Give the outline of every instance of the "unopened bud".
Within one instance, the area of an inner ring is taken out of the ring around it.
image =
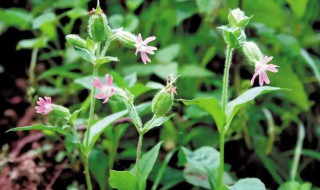
[[[257,62],[263,59],[263,55],[261,51],[257,45],[253,42],[245,42],[242,47],[244,55],[245,55],[248,60],[249,60],[250,64],[254,64],[253,65]]]
[[[251,17],[247,17],[244,13],[245,12],[241,11],[238,7],[237,9],[231,10],[230,9],[228,17],[229,25],[232,27],[237,27],[244,28],[249,22],[252,17],[251,15]]]
[[[172,74],[168,76],[167,85],[153,98],[152,103],[152,112],[157,116],[162,116],[169,112],[171,110],[174,100],[174,95],[177,94],[176,89],[175,85],[174,87],[173,85],[178,77],[174,78]]]
[[[162,116],[169,112],[171,109],[174,99],[174,94],[169,91],[168,90],[164,88],[153,98],[152,103],[152,112],[157,116]]]
[[[100,42],[106,40],[107,38],[110,34],[110,30],[108,25],[108,21],[106,16],[103,12],[100,7],[97,7],[97,9],[92,11],[91,10],[91,15],[89,19],[88,30],[88,32],[91,38],[96,42]]]
[[[67,35],[66,38],[67,42],[71,45],[75,47],[81,48],[85,48],[86,47],[85,43],[86,45],[86,41],[77,35],[73,34],[69,34],[71,35]]]
[[[136,44],[136,39],[137,37],[133,34],[129,32],[125,31],[121,28],[116,30],[115,29],[115,34],[117,39],[126,46],[129,47],[134,48]]]
[[[52,103],[53,107],[53,108],[51,112],[50,113],[50,117],[63,118],[67,118],[71,116],[69,109],[66,108],[62,106],[53,104]]]

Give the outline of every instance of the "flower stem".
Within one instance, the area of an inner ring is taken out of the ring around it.
[[[225,141],[225,135],[224,133],[220,133],[220,150],[219,148],[220,154],[220,158],[219,173],[218,190],[223,190],[223,182],[224,166],[224,148],[225,144],[224,139]]]
[[[93,123],[94,114],[95,104],[95,92],[96,90],[94,86],[92,86],[90,102],[89,120],[88,125],[86,139],[86,148],[89,149],[89,140],[91,127]],[[94,67],[93,76],[94,78],[98,76],[98,66],[95,65]]]
[[[29,82],[32,87],[36,86],[35,85],[35,68],[37,59],[37,55],[39,50],[39,48],[35,48],[34,50],[33,48],[32,55],[30,64],[29,73]]]
[[[232,47],[228,46],[227,49],[227,55],[225,64],[223,80],[223,84],[222,99],[222,108],[225,112],[228,99],[228,89],[229,77],[229,73],[231,62],[232,53],[233,49]]]
[[[139,139],[137,149],[136,164],[136,176],[138,176],[139,170],[139,165],[141,154],[142,142],[143,138],[143,134],[139,132]]]
[[[301,122],[298,126],[298,134],[297,141],[295,149],[293,162],[292,167],[290,172],[291,180],[294,181],[295,181],[296,176],[300,159],[303,146],[303,142],[305,137],[305,131],[304,127],[302,123]]]
[[[222,108],[225,113],[228,99],[228,89],[229,77],[229,73],[233,48],[229,46],[227,48],[227,53],[225,65],[223,80],[222,100]],[[219,173],[218,190],[223,190],[223,183],[224,163],[224,156],[225,136],[225,126],[220,132],[219,130],[220,136],[220,160]]]
[[[84,170],[86,182],[87,184],[87,188],[88,190],[92,190],[91,177],[90,178],[89,164],[88,155],[83,155],[82,158],[83,156],[83,161],[85,172]]]

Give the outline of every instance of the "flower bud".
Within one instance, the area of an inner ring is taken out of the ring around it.
[[[256,64],[254,63],[258,62],[263,59],[263,55],[261,51],[257,45],[253,42],[245,42],[242,47],[244,55],[245,55],[248,60],[249,60],[250,64]]]
[[[97,7],[97,9],[92,11],[91,15],[89,19],[88,32],[91,38],[96,42],[100,42],[106,40],[107,38],[110,34],[110,30],[108,25],[108,21],[106,16],[103,12],[100,7]]]
[[[77,35],[73,34],[70,34],[66,36],[66,39],[69,44],[75,47],[81,48],[85,48],[86,46],[86,41]]]
[[[174,78],[172,74],[168,76],[167,85],[153,98],[152,103],[152,112],[157,116],[162,116],[169,112],[171,110],[174,100],[174,94],[178,94],[176,92],[176,87],[173,86],[173,83],[175,83],[178,77]]]
[[[170,92],[164,88],[153,98],[152,103],[152,112],[157,116],[162,116],[169,112],[170,111],[174,100],[174,96],[173,93]]]
[[[244,28],[249,22],[252,17],[251,15],[251,17],[247,17],[244,13],[245,12],[241,11],[238,7],[237,9],[231,10],[230,9],[228,17],[229,25],[232,27],[237,27]]]
[[[52,103],[53,107],[53,108],[51,112],[50,113],[50,117],[63,118],[67,118],[71,117],[71,115],[69,109],[66,108],[62,106],[53,104]]]
[[[137,37],[131,33],[123,30],[122,28],[115,30],[116,38],[122,43],[126,46],[129,47],[134,48],[136,44],[136,39]]]

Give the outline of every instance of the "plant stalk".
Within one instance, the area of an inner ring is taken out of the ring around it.
[[[219,148],[220,154],[220,158],[219,173],[218,190],[223,190],[223,182],[224,166],[224,151],[225,141],[224,143],[225,139],[225,134],[220,133],[220,142],[219,146],[220,144],[220,150]]]
[[[86,139],[86,147],[88,150],[89,146],[89,139],[90,135],[91,127],[93,123],[94,116],[95,104],[95,100],[96,102],[95,96],[96,88],[93,86],[92,86],[90,102],[89,120],[88,125]],[[93,76],[94,78],[98,76],[98,66],[95,65],[94,67]]]
[[[136,164],[136,176],[138,176],[139,172],[139,165],[141,154],[142,145],[143,135],[140,131],[139,133],[139,139],[137,149]]]
[[[228,89],[229,77],[229,73],[231,62],[232,53],[233,49],[232,47],[228,46],[227,49],[227,55],[225,64],[223,80],[223,84],[222,99],[222,108],[225,112],[228,99]]]
[[[86,154],[87,155],[83,155],[83,161],[85,172],[84,170],[86,182],[87,184],[87,188],[88,190],[92,190],[91,177],[90,178],[89,164],[88,155]]]
[[[222,100],[222,108],[225,113],[228,99],[228,90],[229,76],[229,72],[231,64],[231,60],[233,48],[230,46],[228,46],[227,49],[227,55],[225,65],[223,80]],[[219,138],[220,144],[220,160],[219,173],[218,186],[218,190],[223,190],[223,184],[224,164],[224,156],[225,136],[225,132],[226,134],[225,128],[227,127],[225,127],[221,130],[223,131],[219,131],[220,135],[220,140]]]
[[[35,80],[35,70],[37,58],[38,53],[39,49],[40,48],[35,48],[34,50],[33,48],[31,59],[29,71],[29,82],[32,87],[34,87],[36,85]]]

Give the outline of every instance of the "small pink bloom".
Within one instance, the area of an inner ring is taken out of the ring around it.
[[[251,87],[254,83],[255,78],[259,75],[259,85],[262,86],[263,86],[264,81],[267,85],[268,83],[269,85],[270,81],[267,75],[266,71],[270,71],[274,73],[278,72],[277,68],[275,67],[279,67],[279,66],[271,64],[268,65],[267,63],[271,61],[273,58],[274,57],[269,57],[265,56],[261,61],[257,62],[255,68],[255,72],[251,80]]]
[[[39,97],[39,101],[38,99],[37,104],[38,106],[35,107],[37,113],[39,113],[43,115],[47,115],[49,113],[53,110],[53,106],[52,101],[50,97],[43,97],[45,98]]]
[[[154,51],[158,49],[157,48],[152,46],[147,46],[148,43],[156,39],[156,37],[155,36],[149,37],[144,40],[142,40],[142,37],[140,33],[139,34],[137,38],[136,37],[136,42],[135,47],[136,45],[136,50],[135,55],[136,53],[136,56],[139,51],[141,55],[141,58],[144,64],[147,64],[147,62],[151,62],[151,61],[148,56],[147,53],[152,54],[154,54]]]
[[[98,99],[102,99],[104,100],[103,103],[106,103],[109,99],[114,93],[114,89],[112,85],[113,83],[113,78],[107,74],[106,77],[106,84],[104,85],[103,86],[99,78],[95,78],[93,82],[92,81],[93,86],[100,90],[101,92],[94,97]]]

